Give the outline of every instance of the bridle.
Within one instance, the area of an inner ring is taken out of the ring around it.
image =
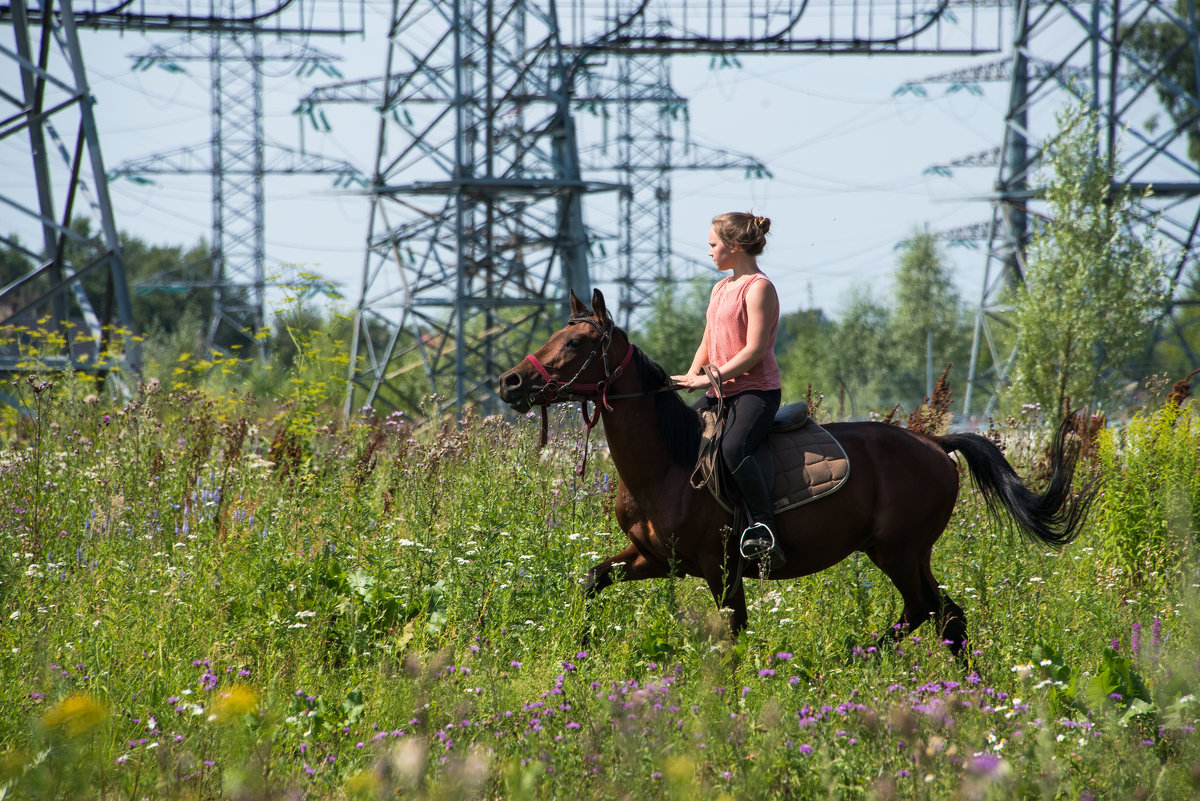
[[[582,365],[571,379],[565,382],[555,379],[533,353],[525,357],[545,380],[545,384],[534,393],[534,402],[541,407],[541,428],[540,445],[544,446],[548,440],[548,406],[561,400],[580,400],[581,414],[587,429],[583,445],[583,458],[578,475],[583,475],[586,464],[587,444],[591,431],[599,421],[602,410],[613,411],[608,400],[638,395],[608,396],[608,390],[619,378],[632,359],[636,347],[628,341],[626,353],[614,369],[610,369],[609,350],[612,340],[613,325],[604,326],[587,313],[571,317],[567,322],[567,326],[582,323],[590,324],[600,332],[600,338],[593,347]],[[582,383],[579,379],[599,355],[605,376],[596,383]],[[588,401],[595,401],[595,411],[589,416]]]
[[[632,360],[634,345],[629,343],[625,355],[615,369],[610,370],[608,351],[612,341],[613,325],[604,326],[589,315],[577,315],[568,320],[567,325],[586,323],[597,329],[601,335],[582,365],[571,379],[565,382],[555,379],[535,355],[531,354],[525,357],[545,380],[545,384],[535,394],[536,402],[544,408],[560,400],[580,400],[585,406],[585,420],[587,401],[595,398],[597,402],[597,416],[601,406],[607,410],[613,410],[608,401],[608,390]],[[581,383],[579,379],[599,354],[604,370],[604,378],[595,383]]]

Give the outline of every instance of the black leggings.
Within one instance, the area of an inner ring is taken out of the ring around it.
[[[746,457],[750,457],[766,437],[781,402],[781,390],[747,390],[725,398],[727,421],[725,433],[722,442],[722,456],[728,470],[736,470]],[[717,399],[706,395],[696,404],[696,408],[714,407],[717,403]]]

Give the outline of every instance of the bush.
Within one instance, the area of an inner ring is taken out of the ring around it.
[[[1103,481],[1096,522],[1097,534],[1106,561],[1132,586],[1139,587],[1177,580],[1179,568],[1194,572],[1196,535],[1200,528],[1200,428],[1195,405],[1169,402],[1157,410],[1135,414],[1127,424],[1102,431],[1099,444]]]

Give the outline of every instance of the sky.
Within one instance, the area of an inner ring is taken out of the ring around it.
[[[996,146],[1000,142],[1007,84],[979,84],[977,92],[953,91],[943,84],[928,84],[925,96],[895,91],[905,83],[968,65],[1000,60],[1000,53],[977,57],[801,55],[742,56],[739,67],[714,68],[708,56],[674,57],[670,68],[675,91],[689,99],[689,132],[694,141],[755,156],[766,164],[774,178],[749,180],[739,172],[678,173],[673,177],[672,240],[678,257],[707,263],[707,233],[711,216],[728,210],[751,210],[772,218],[772,232],[760,264],[777,283],[784,312],[816,306],[835,317],[853,290],[867,291],[886,299],[897,260],[896,245],[919,228],[940,231],[990,218],[990,206],[983,200],[996,176],[992,168],[959,169],[950,178],[927,174],[927,167]],[[83,30],[81,35],[104,157],[110,171],[125,162],[206,140],[211,134],[209,72],[204,62],[183,62],[184,73],[133,69],[135,55],[181,40],[175,34],[117,34]],[[350,304],[357,296],[364,256],[368,206],[365,197],[333,186],[331,177],[283,176],[266,179],[266,241],[269,274],[309,271],[336,281]],[[301,79],[284,63],[269,63],[264,119],[267,140],[369,168],[375,158],[373,112],[335,105],[325,109],[332,130],[318,133],[292,113],[298,99],[330,77],[321,74]],[[211,184],[206,177],[155,176],[149,186],[118,178],[109,185],[118,228],[155,244],[192,244],[211,236]],[[314,39],[310,44],[342,58],[337,67],[347,79],[376,76],[384,69],[386,10],[368,8],[368,36],[344,41]],[[984,264],[983,250],[946,246],[943,251],[964,301],[978,304]],[[0,174],[32,184],[24,152],[0,150]],[[0,226],[37,241],[10,210],[0,209]],[[6,88],[13,75],[0,76]]]

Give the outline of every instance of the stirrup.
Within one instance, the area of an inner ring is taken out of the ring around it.
[[[767,556],[773,551],[777,549],[775,536],[767,524],[760,522],[754,522],[742,532],[739,544],[739,549],[743,558],[750,560],[757,560]]]

